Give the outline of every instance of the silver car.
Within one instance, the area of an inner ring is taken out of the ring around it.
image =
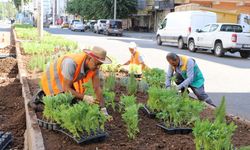
[[[106,25],[104,29],[103,33],[107,35],[112,35],[110,34],[121,36],[123,35],[122,22],[122,20],[115,20],[111,19],[106,21]]]
[[[74,31],[79,31],[84,32],[85,30],[85,25],[81,22],[74,22],[71,27],[71,30]]]

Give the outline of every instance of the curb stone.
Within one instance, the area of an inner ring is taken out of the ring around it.
[[[25,141],[24,146],[25,149],[34,150],[45,150],[42,134],[38,124],[36,120],[37,120],[37,118],[35,112],[29,109],[27,104],[32,98],[28,84],[27,75],[27,73],[25,69],[21,53],[20,48],[20,42],[17,41],[17,38],[15,30],[14,30],[12,26],[12,32],[15,42],[16,51],[18,66],[18,70],[19,74],[18,74],[20,81],[22,85],[22,93],[24,100],[25,105],[26,121]]]

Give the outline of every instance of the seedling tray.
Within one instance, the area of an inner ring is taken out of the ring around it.
[[[48,122],[40,119],[37,119],[37,121],[39,125],[40,126],[46,129],[51,130],[55,130],[59,128],[59,125],[55,123]]]
[[[100,141],[105,139],[108,135],[106,132],[99,130],[96,131],[96,134],[93,133],[95,132],[91,132],[90,136],[89,134],[88,136],[86,133],[80,136],[80,138],[78,138],[74,137],[71,133],[60,127],[59,124],[49,122],[39,119],[37,119],[37,121],[39,125],[40,126],[46,129],[51,130],[57,131],[62,133],[69,137],[79,144],[84,143],[86,143],[92,141]]]
[[[60,128],[56,130],[66,135],[72,139],[77,143],[79,144],[83,143],[94,142],[98,142],[103,140],[109,135],[106,132],[99,130],[98,129],[95,135],[94,132],[93,133],[92,131],[90,135],[84,134],[79,137],[81,138],[77,138],[72,135],[72,134],[65,130],[61,128]]]
[[[8,57],[11,57],[16,58],[16,55],[14,54],[1,54],[0,52],[0,59],[4,59]]]
[[[192,132],[192,128],[171,128],[173,127],[169,128],[167,127],[162,123],[158,124],[157,125],[157,126],[163,129],[164,129],[165,132],[169,134],[188,134]]]
[[[147,115],[148,115],[149,118],[155,118],[156,117],[156,113],[151,112],[147,106],[145,105],[143,105],[142,110],[143,108],[143,112]]]
[[[12,135],[10,132],[3,133],[5,132],[0,131],[0,150],[4,150],[13,140]]]

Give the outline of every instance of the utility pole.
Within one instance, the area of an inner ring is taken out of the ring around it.
[[[40,40],[42,40],[43,36],[43,0],[41,0],[39,1],[38,10],[38,31]]]
[[[116,12],[117,2],[116,4],[117,0],[114,0],[114,19],[116,19]]]
[[[24,10],[24,2],[25,1],[21,0],[21,11],[23,14]]]
[[[52,7],[53,14],[52,15],[53,27],[55,24],[55,7],[56,3],[54,2],[57,0],[53,0],[53,5],[52,3],[53,7],[52,5],[53,9]]]

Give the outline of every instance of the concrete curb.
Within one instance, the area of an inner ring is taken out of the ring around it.
[[[26,123],[26,128],[25,141],[24,145],[25,149],[34,150],[43,150],[45,149],[42,135],[40,128],[37,122],[37,118],[35,112],[29,109],[27,104],[32,98],[28,84],[27,75],[26,69],[25,69],[21,53],[20,48],[20,42],[17,42],[17,38],[16,33],[12,27],[12,32],[15,42],[16,52],[18,64],[19,78],[22,85],[22,93],[25,103]]]

